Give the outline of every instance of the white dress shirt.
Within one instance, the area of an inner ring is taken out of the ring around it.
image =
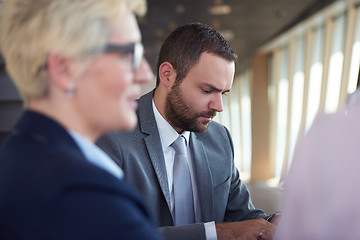
[[[153,100],[152,102],[153,110],[159,133],[163,150],[168,180],[168,185],[170,190],[170,194],[171,210],[173,212],[174,205],[173,184],[173,169],[175,154],[175,149],[171,145],[179,136],[175,129],[164,119],[157,109]],[[194,169],[191,152],[189,146],[190,131],[184,131],[181,135],[185,137],[186,141],[188,161],[191,178],[194,200],[194,204],[195,216],[196,222],[201,222],[201,214],[199,198],[199,194],[198,187],[195,181],[196,177],[196,173]],[[216,240],[217,238],[215,223],[214,221],[205,223],[205,231],[207,240]]]

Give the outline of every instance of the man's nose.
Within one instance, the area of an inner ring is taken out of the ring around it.
[[[212,97],[210,104],[209,102],[209,107],[210,109],[215,111],[218,112],[222,112],[223,110],[222,94],[220,93],[215,95],[214,95],[213,99]]]

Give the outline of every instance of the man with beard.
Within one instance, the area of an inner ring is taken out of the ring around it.
[[[167,37],[160,50],[156,88],[143,96],[138,101],[139,106],[137,113],[139,119],[137,128],[131,132],[119,132],[103,136],[97,143],[122,167],[127,179],[142,192],[156,219],[161,233],[168,239],[259,239],[273,239],[274,225],[264,220],[265,214],[262,210],[255,209],[251,201],[247,188],[240,180],[238,171],[234,165],[234,151],[230,133],[224,126],[212,121],[216,114],[223,110],[222,95],[230,91],[234,76],[236,55],[223,37],[209,26],[199,23],[191,23],[178,28]],[[178,138],[185,139],[185,163],[179,171],[176,163],[180,162],[176,142]],[[188,173],[186,178],[176,179],[184,173]]]

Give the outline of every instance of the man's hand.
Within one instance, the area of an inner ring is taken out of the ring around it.
[[[245,221],[226,223],[216,224],[216,228],[218,240],[255,240],[260,239],[271,240],[275,232],[275,225],[263,219],[254,219]]]

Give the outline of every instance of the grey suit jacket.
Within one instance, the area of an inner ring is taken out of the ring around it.
[[[101,137],[97,144],[112,157],[122,168],[128,181],[134,185],[143,194],[146,201],[153,213],[162,234],[168,239],[205,239],[204,223],[200,223],[182,226],[174,226],[170,208],[170,192],[168,184],[166,167],[159,134],[152,107],[153,90],[139,99],[138,116],[138,124],[134,131],[110,133]],[[240,181],[239,174],[234,165],[234,152],[232,140],[229,132],[224,126],[212,121],[208,130],[202,133],[191,132],[189,141],[197,177],[195,181],[200,192],[199,197],[202,222],[230,222],[265,217],[263,210],[255,209],[252,203],[246,186]]]

